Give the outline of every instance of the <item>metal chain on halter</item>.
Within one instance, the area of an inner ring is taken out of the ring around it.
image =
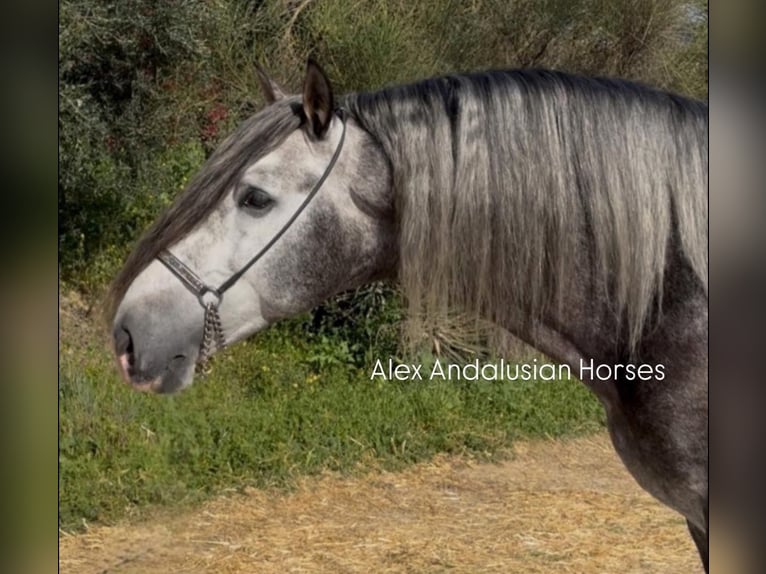
[[[197,366],[200,371],[204,373],[208,362],[214,352],[224,346],[225,338],[219,313],[216,302],[206,302],[205,309],[203,336]]]

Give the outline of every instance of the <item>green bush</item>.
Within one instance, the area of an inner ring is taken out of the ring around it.
[[[325,64],[339,91],[366,89],[445,72],[480,68],[546,66],[594,74],[622,75],[704,98],[707,90],[707,2],[640,0],[607,3],[600,0],[497,0],[420,2],[359,0],[350,6],[345,0],[294,3],[272,0],[249,3],[226,1],[128,1],[64,0],[60,12],[60,232],[62,276],[73,285],[94,286],[106,279],[99,272],[92,278],[91,268],[104,269],[106,259],[117,265],[130,244],[227,132],[259,105],[260,95],[252,67],[259,61],[286,84],[298,87],[306,56],[311,52]],[[176,162],[175,172],[168,173],[167,161]]]
[[[96,292],[116,273],[132,242],[182,187],[220,140],[259,105],[260,94],[252,67],[259,61],[288,85],[299,86],[305,58],[311,52],[326,66],[339,92],[372,88],[441,73],[482,68],[545,66],[586,73],[622,75],[703,97],[707,89],[707,2],[640,0],[607,3],[600,0],[480,0],[473,2],[420,2],[359,0],[350,8],[346,0],[294,3],[271,0],[249,3],[222,1],[127,1],[65,0],[60,7],[60,224],[61,276],[70,285]],[[351,340],[346,359],[358,365],[376,344],[392,350],[391,336],[381,328],[394,316],[395,298],[387,309],[378,295],[390,296],[394,291],[376,292],[373,286],[354,304],[347,295],[315,312],[311,331],[324,346],[317,358]],[[365,318],[353,329],[349,316]]]
[[[374,283],[356,290],[344,293],[316,309],[303,321],[302,330],[316,346],[313,358],[318,364],[339,362],[361,368],[367,367],[379,356],[398,356],[400,339],[398,326],[403,312],[398,294],[393,287],[384,283]]]

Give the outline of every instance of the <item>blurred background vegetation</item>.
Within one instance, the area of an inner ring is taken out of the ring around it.
[[[702,99],[707,99],[707,0],[261,0],[61,0],[59,27],[59,268],[62,287],[60,397],[62,524],[71,528],[84,521],[114,518],[144,504],[191,497],[226,482],[269,483],[294,473],[353,466],[366,458],[416,460],[439,450],[485,453],[501,448],[517,433],[559,434],[601,425],[601,413],[594,400],[576,385],[529,387],[377,387],[368,385],[371,357],[396,355],[399,308],[394,287],[376,284],[339,298],[223,355],[216,373],[188,396],[161,400],[133,395],[118,385],[91,310],[139,234],[178,193],[207,156],[235,125],[263,105],[253,67],[258,61],[284,86],[298,89],[309,53],[324,65],[338,93],[365,90],[448,72],[507,67],[547,67],[582,73],[626,77]]]
[[[236,124],[263,104],[252,69],[260,61],[283,85],[299,87],[307,55],[312,52],[329,73],[338,92],[370,89],[442,73],[500,67],[550,67],[576,72],[627,77],[703,99],[707,92],[707,0],[447,0],[415,2],[400,0],[267,0],[246,2],[218,0],[119,0],[63,0],[60,5],[59,67],[60,81],[60,237],[62,278],[74,287],[94,289],[111,277],[134,239],[185,184],[209,152]]]

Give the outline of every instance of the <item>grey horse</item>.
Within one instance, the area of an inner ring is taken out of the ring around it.
[[[604,406],[612,441],[623,462],[641,486],[684,517],[708,571],[708,299],[707,104],[626,81],[585,77],[544,70],[515,70],[451,75],[336,99],[322,67],[309,60],[301,95],[289,95],[258,70],[267,104],[220,145],[187,188],[141,238],[112,287],[109,311],[119,369],[126,380],[138,389],[172,393],[191,384],[197,364],[221,347],[248,337],[280,319],[308,310],[340,291],[383,278],[398,279],[412,317],[429,318],[454,310],[498,325],[577,373],[582,361],[603,364],[639,363],[663,367],[665,376],[638,381],[619,374],[607,380],[583,378]]]

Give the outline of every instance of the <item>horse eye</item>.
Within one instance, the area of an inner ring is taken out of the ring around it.
[[[269,207],[274,201],[268,193],[259,188],[250,186],[240,200],[240,207],[246,207],[261,211]]]

